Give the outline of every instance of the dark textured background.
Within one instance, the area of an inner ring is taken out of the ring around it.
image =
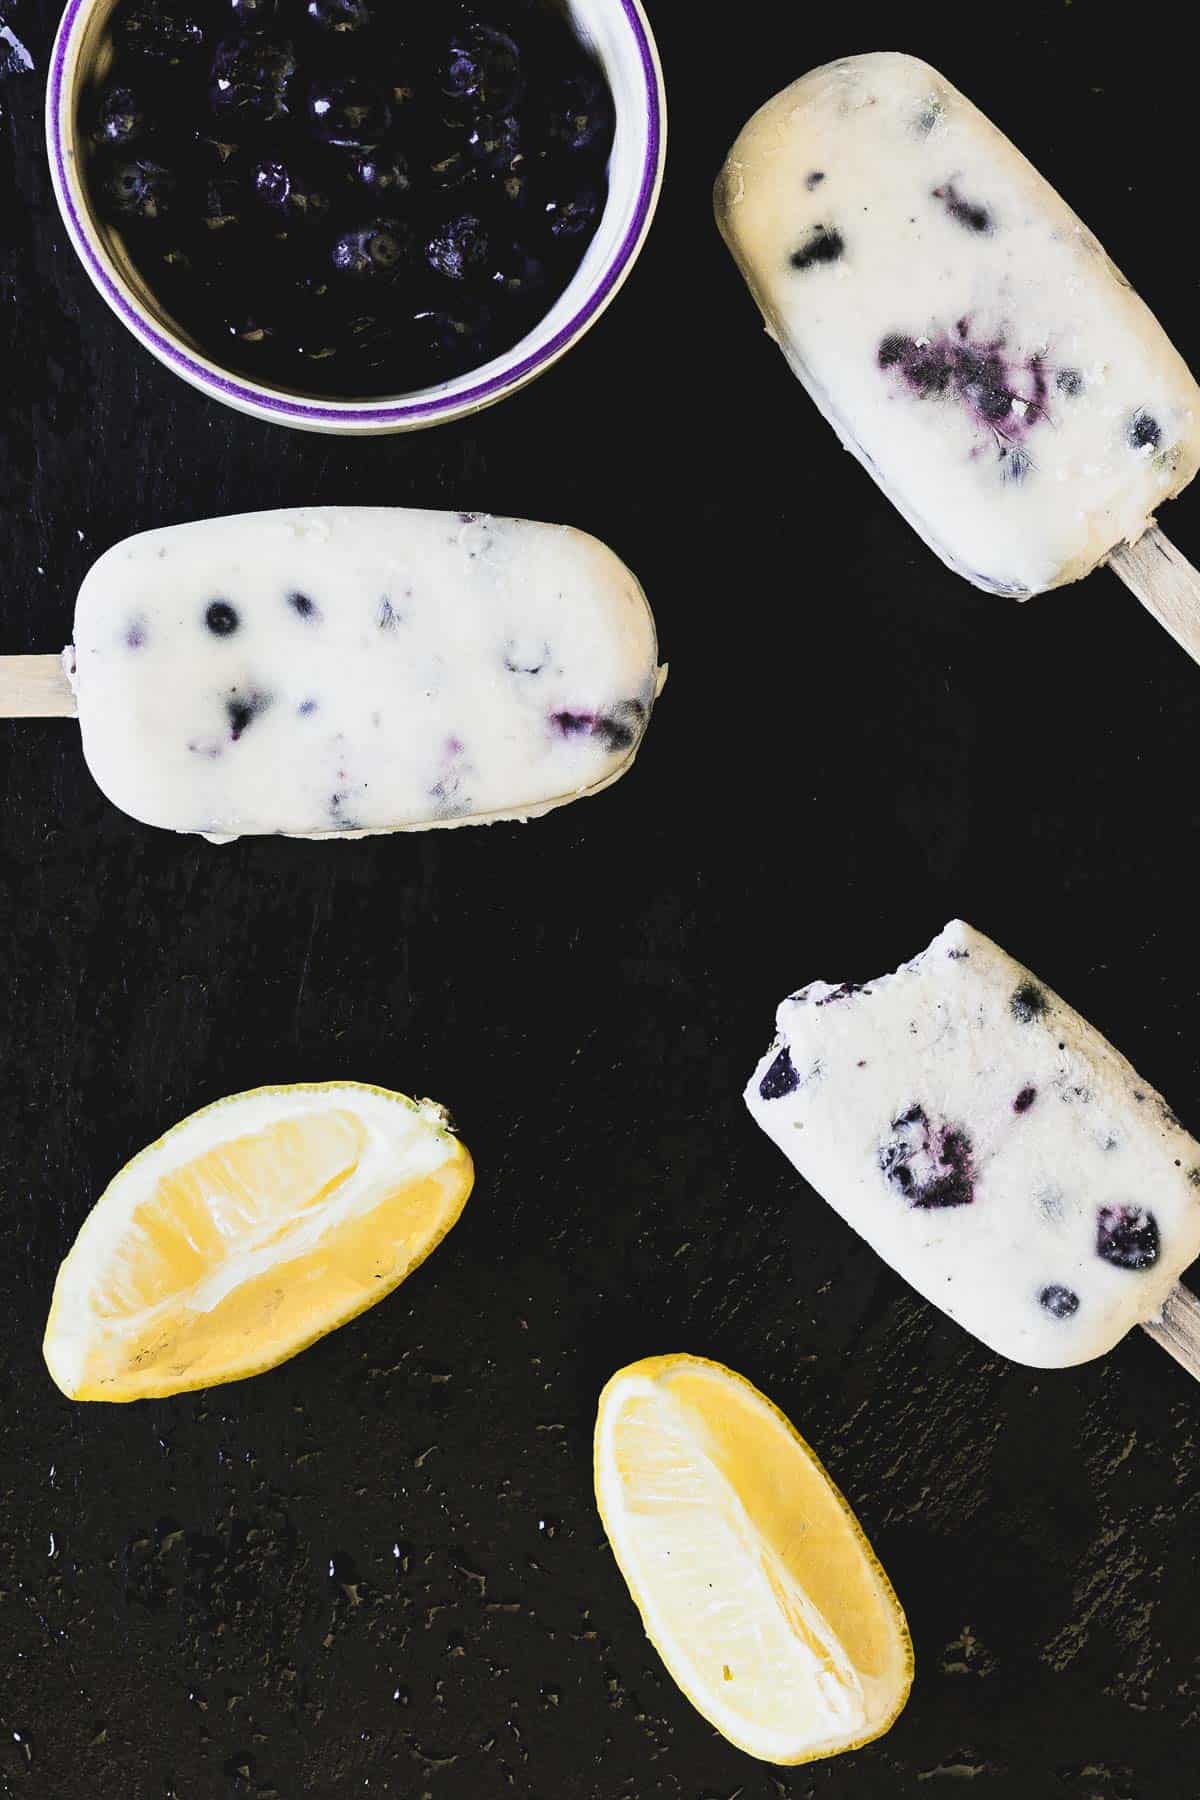
[[[872,976],[917,950],[956,911],[992,933],[1083,1009],[1200,1128],[1194,820],[1200,674],[1109,576],[1023,607],[976,593],[941,568],[833,440],[770,346],[710,223],[708,184],[743,117],[786,78],[834,55],[897,42],[894,7],[655,6],[672,105],[672,159],[659,222],[628,290],[567,363],[509,404],[433,435],[341,443],[252,424],[199,398],[138,351],[85,281],[53,210],[39,124],[54,0],[0,0],[37,70],[0,76],[0,489],[4,516],[0,650],[54,650],[68,637],[75,589],[92,558],[128,531],[212,513],[303,502],[408,502],[564,519],[600,533],[642,575],[673,671],[637,770],[613,792],[532,826],[319,846],[254,840],[219,849],[138,827],[99,798],[66,722],[0,727],[0,1793],[57,1800],[391,1795],[400,1800],[939,1800],[1193,1800],[1200,1791],[1200,1393],[1147,1339],[1079,1371],[1043,1374],[1000,1363],[916,1297],[797,1182],[738,1099],[782,992],[813,977]],[[110,1173],[178,1116],[239,1087],[335,1074],[431,1093],[450,1105],[479,1163],[477,1193],[448,1243],[394,1298],[274,1374],[240,1385],[126,1409],[70,1406],[49,1383],[38,1349],[55,1268]],[[644,1638],[592,1510],[589,1434],[599,1385],[624,1360],[680,1347],[722,1358],[756,1381],[799,1423],[856,1506],[909,1611],[919,1662],[912,1702],[888,1738],[854,1757],[778,1774],[725,1746],[677,1693]],[[1004,125],[1081,210],[1198,363],[1194,70],[1189,54],[1117,7],[1012,0],[1000,13],[926,4],[903,46],[931,57]],[[1200,554],[1200,504],[1193,491],[1167,517],[1180,545]]]

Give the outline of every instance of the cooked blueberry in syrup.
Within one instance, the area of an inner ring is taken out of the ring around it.
[[[1147,1270],[1157,1262],[1160,1250],[1160,1236],[1155,1216],[1144,1208],[1126,1205],[1100,1207],[1097,1217],[1097,1252],[1103,1259],[1119,1268],[1135,1271]]]
[[[441,90],[450,100],[471,106],[477,113],[495,113],[511,107],[520,97],[524,83],[518,46],[508,32],[475,19],[469,19],[451,31],[442,71]]]
[[[120,247],[184,332],[223,366],[275,387],[338,397],[400,395],[475,369],[520,341],[570,283],[603,216],[616,113],[602,68],[573,30],[568,8],[527,0],[438,0],[429,7],[378,0],[115,0],[102,79],[86,99],[83,117],[91,198]]]
[[[113,86],[102,91],[96,103],[91,134],[93,142],[99,146],[110,145],[123,148],[135,142],[146,133],[146,112],[133,89],[125,86]]]

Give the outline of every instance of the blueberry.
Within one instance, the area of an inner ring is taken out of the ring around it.
[[[1155,1216],[1147,1210],[1136,1206],[1117,1205],[1101,1207],[1097,1215],[1097,1252],[1105,1260],[1116,1267],[1136,1271],[1148,1269],[1157,1262],[1160,1251],[1160,1236]]]
[[[176,189],[176,179],[173,173],[161,164],[148,159],[114,162],[104,178],[102,191],[118,214],[148,222],[157,221],[169,212]]]
[[[607,150],[611,143],[614,129],[614,114],[611,94],[599,72],[588,69],[568,76],[554,94],[548,108],[545,129],[551,147],[571,153],[586,153]]]
[[[368,281],[376,283],[393,279],[409,259],[410,241],[405,228],[397,221],[378,219],[344,233],[335,240],[332,252],[332,265],[341,274],[359,282]]]
[[[517,43],[503,30],[469,19],[452,32],[442,64],[441,87],[446,96],[457,103],[468,105],[475,113],[492,114],[505,112],[516,103],[524,86]]]
[[[584,239],[594,234],[604,208],[604,198],[599,188],[589,185],[560,200],[551,200],[546,207],[546,222],[552,240],[561,246],[580,245]]]
[[[979,204],[963,199],[951,182],[933,190],[934,197],[942,201],[947,211],[953,219],[970,231],[982,234],[989,233],[993,227],[993,220],[987,208]]]
[[[507,299],[518,301],[530,300],[542,292],[547,285],[548,273],[545,263],[516,241],[493,249],[490,267],[490,280],[495,290]]]
[[[605,749],[611,753],[631,748],[640,734],[645,717],[645,709],[640,701],[629,699],[617,703],[609,712],[597,715],[592,728],[593,734],[601,740]]]
[[[239,618],[235,608],[226,600],[213,600],[206,609],[205,622],[209,630],[217,636],[226,636],[231,634],[238,628]]]
[[[1043,1288],[1039,1295],[1039,1303],[1056,1319],[1064,1320],[1073,1316],[1078,1310],[1080,1303],[1078,1294],[1065,1286],[1058,1284],[1052,1284]]]
[[[258,691],[253,691],[245,695],[235,694],[225,702],[233,741],[238,741],[252,722],[271,704],[271,697]]]
[[[446,220],[429,239],[425,248],[426,261],[431,269],[446,280],[457,282],[478,282],[487,277],[491,255],[491,244],[486,226],[477,212],[466,212]]]
[[[1032,1086],[1025,1086],[1018,1093],[1013,1102],[1013,1110],[1019,1114],[1027,1112],[1035,1102],[1037,1090]]]
[[[263,31],[272,24],[276,16],[278,0],[229,0],[230,10],[237,25],[245,31]]]
[[[1153,417],[1140,408],[1132,418],[1128,427],[1128,442],[1136,450],[1157,448],[1161,439],[1161,427]]]
[[[1012,1015],[1020,1023],[1027,1024],[1041,1018],[1047,1010],[1046,994],[1034,983],[1030,981],[1021,984],[1012,994],[1009,1004]]]
[[[826,175],[824,171],[818,170],[813,170],[806,178],[805,185],[808,190],[812,191],[826,179]]]
[[[887,1181],[900,1192],[913,1208],[937,1209],[969,1204],[974,1200],[974,1177],[971,1141],[960,1127],[947,1124],[934,1126],[922,1106],[915,1105],[891,1123],[892,1136],[880,1145],[879,1166]]]
[[[836,262],[844,255],[845,245],[841,232],[818,223],[803,245],[793,252],[790,258],[791,267],[803,273],[816,265]]]
[[[1056,374],[1055,383],[1058,390],[1069,397],[1078,397],[1083,391],[1085,383],[1081,372],[1072,368],[1063,368]]]
[[[498,118],[480,117],[473,125],[467,136],[467,154],[474,165],[485,173],[502,175],[508,172],[521,157],[521,127],[515,115],[508,114]]]
[[[320,611],[315,602],[307,595],[299,591],[291,591],[287,597],[288,603],[300,618],[307,620],[320,620]]]
[[[123,148],[133,143],[145,134],[147,122],[144,106],[133,90],[125,86],[115,86],[102,90],[95,107],[92,141],[99,146],[111,146]]]
[[[116,13],[113,35],[118,47],[138,56],[169,65],[185,62],[203,48],[205,33],[194,19],[155,5],[138,5]]]
[[[354,165],[354,179],[373,195],[386,196],[389,202],[409,192],[412,184],[408,161],[403,153],[391,150],[381,151],[363,152]]]
[[[375,147],[387,133],[392,121],[392,109],[382,90],[370,80],[355,76],[336,76],[321,80],[312,87],[308,100],[308,113],[316,135],[325,142],[337,148],[364,150]]]
[[[211,231],[221,230],[240,222],[242,210],[242,186],[235,177],[218,177],[206,183],[200,221]]]
[[[286,223],[311,225],[323,222],[331,211],[331,199],[327,187],[320,178],[292,162],[272,159],[256,164],[253,176],[253,192],[262,203],[283,216]]]
[[[791,1060],[789,1049],[785,1044],[759,1082],[759,1092],[762,1099],[768,1101],[777,1100],[796,1090],[800,1084],[800,1078]]]
[[[485,307],[465,299],[449,307],[436,307],[419,312],[413,319],[414,342],[426,358],[435,365],[438,379],[446,378],[449,374],[480,366],[493,354],[493,326],[491,312]]]
[[[296,61],[290,42],[273,43],[245,36],[228,40],[219,45],[212,62],[210,96],[214,112],[247,121],[270,122],[287,114],[289,110],[289,87],[296,73]]]
[[[348,35],[367,29],[372,21],[371,11],[365,0],[309,0],[306,9],[308,18],[317,29],[342,35]]]

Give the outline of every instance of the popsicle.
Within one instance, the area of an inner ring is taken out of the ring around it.
[[[1192,656],[1200,661],[1200,577],[1152,524],[1156,508],[1186,487],[1200,465],[1200,389],[1152,314],[1080,220],[1011,142],[935,69],[905,54],[879,53],[847,58],[813,71],[770,100],[742,130],[716,183],[716,211],[720,228],[789,364],[829,423],[926,543],[953,569],[981,588],[1021,599],[1078,579],[1105,561]]]
[[[327,507],[248,514],[149,531],[114,545],[89,571],[77,600],[74,643],[62,657],[0,658],[0,716],[78,714],[85,760],[97,784],[115,805],[144,823],[222,840],[256,832],[330,838],[529,818],[606,787],[626,772],[636,755],[661,683],[653,619],[638,581],[604,544],[572,528],[476,515],[380,508]]]
[[[986,936],[955,920],[919,955],[894,974],[864,984],[815,982],[784,999],[777,1012],[777,1034],[744,1092],[751,1115],[818,1192],[908,1282],[986,1345],[1012,1360],[1040,1367],[1063,1367],[1099,1357],[1140,1323],[1200,1379],[1200,1304],[1177,1280],[1200,1253],[1200,1148],[1164,1101],[1090,1024]]]

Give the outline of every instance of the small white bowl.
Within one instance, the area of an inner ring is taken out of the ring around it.
[[[477,369],[420,392],[368,400],[336,400],[263,385],[223,369],[183,336],[100,226],[91,207],[83,177],[77,125],[81,92],[102,48],[105,26],[116,0],[69,0],[54,45],[47,97],[47,143],[55,193],[69,236],[96,288],[141,344],[174,372],[207,395],[253,417],[302,429],[349,435],[364,435],[424,428],[478,411],[524,386],[563,356],[603,312],[629,273],[648,232],[661,189],[666,143],[665,94],[660,60],[640,0],[565,0],[573,22],[603,65],[615,100],[616,128],[607,205],[596,234],[574,278],[542,321],[512,348]]]

